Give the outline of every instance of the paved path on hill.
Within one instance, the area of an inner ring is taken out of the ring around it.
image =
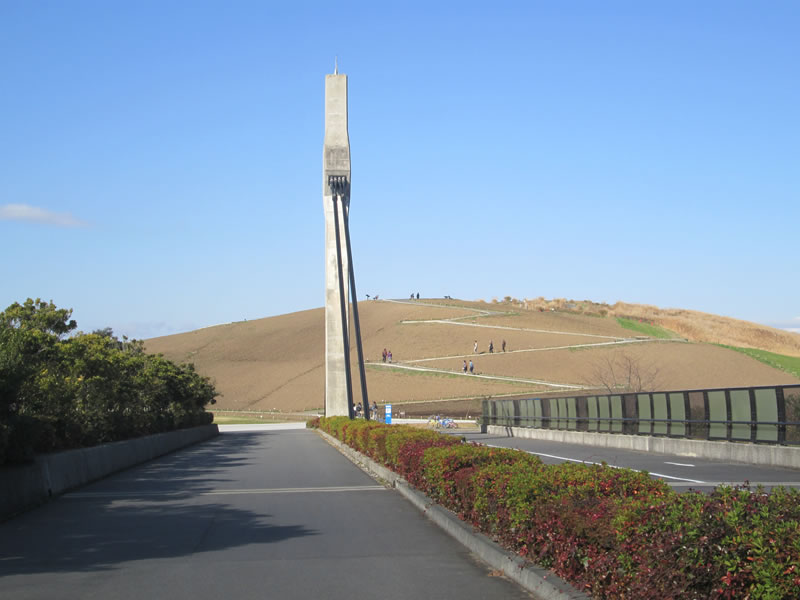
[[[460,322],[464,319],[479,317],[510,315],[514,313],[506,311],[494,311],[467,307],[443,305],[414,300],[394,299],[387,299],[378,301],[438,308],[448,308],[469,311],[469,315],[445,319],[413,320],[400,321],[404,324],[413,324],[430,323],[511,331],[594,338],[606,340],[601,342],[519,349],[493,353],[493,357],[508,354],[566,350],[660,342],[671,342],[686,343],[681,339],[628,338],[605,335],[494,325]],[[462,374],[461,371],[439,368],[408,366],[420,363],[452,359],[468,359],[477,356],[489,356],[482,352],[477,354],[473,353],[411,359],[405,359],[401,362],[385,363],[370,363],[370,366],[380,368],[397,368],[446,374]],[[552,388],[582,390],[590,387],[569,383],[561,383],[518,377],[479,374],[469,376],[509,382],[536,384]]]
[[[23,600],[58,598],[62,600],[94,598],[105,600],[151,599],[206,600],[223,598],[250,599],[387,599],[426,598],[466,600],[486,598],[530,598],[525,591],[501,577],[495,577],[395,491],[380,486],[311,430],[284,430],[224,432],[218,438],[124,472],[66,495],[44,506],[0,524],[0,598]]]
[[[401,363],[396,362],[390,363],[369,363],[369,367],[380,368],[390,368],[422,372],[438,373],[456,375],[480,379],[486,379],[500,381],[537,384],[555,388],[566,389],[587,389],[583,386],[572,384],[564,384],[556,383],[540,380],[507,376],[499,376],[484,374],[466,374],[451,370],[414,366],[406,363],[421,362],[412,360]]]

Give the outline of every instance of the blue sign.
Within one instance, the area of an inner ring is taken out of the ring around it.
[[[390,404],[386,404],[385,407],[385,423],[387,424],[391,424],[392,422],[392,405]]]

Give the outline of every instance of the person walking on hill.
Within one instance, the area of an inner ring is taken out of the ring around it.
[[[462,369],[465,374],[467,373],[467,364],[465,359],[463,362],[463,364]]]
[[[387,354],[387,357],[388,363],[392,363],[392,353],[390,349]]]
[[[506,342],[504,338],[502,341],[501,348],[502,346],[502,352],[505,352],[506,350]]]
[[[470,374],[473,374],[474,370],[474,365],[472,360],[470,360],[469,363],[469,370]]]
[[[386,348],[384,348],[382,354],[382,361],[385,363],[387,359],[387,352]]]
[[[493,341],[490,340],[489,347],[489,353],[493,353]]]
[[[474,342],[474,346],[473,351],[476,355],[478,352],[478,343],[476,339]]]

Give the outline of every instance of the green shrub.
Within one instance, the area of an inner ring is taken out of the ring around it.
[[[57,309],[54,304],[29,299],[23,304],[14,303],[0,314],[0,463],[30,460],[36,453],[86,446],[179,428],[211,423],[213,415],[205,411],[206,406],[215,402],[216,391],[208,379],[196,373],[193,364],[177,365],[159,355],[146,355],[142,342],[115,339],[109,330],[91,334],[80,333],[65,337],[77,327],[75,321],[69,320],[71,310]]]
[[[691,599],[720,598],[786,599],[800,597],[800,491],[778,487],[770,493],[746,488],[719,487],[710,496],[694,492],[678,494],[662,481],[637,471],[582,464],[545,465],[537,458],[519,451],[475,446],[455,437],[407,427],[350,421],[346,416],[320,420],[320,427],[340,439],[348,439],[378,461],[388,465],[422,491],[510,549],[551,570],[595,598],[687,598]]]

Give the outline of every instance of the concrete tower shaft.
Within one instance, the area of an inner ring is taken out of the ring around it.
[[[347,76],[338,74],[326,75],[325,86],[325,132],[323,148],[323,200],[325,219],[325,322],[326,334],[325,357],[325,409],[327,417],[349,415],[351,411],[352,393],[349,370],[349,292],[350,267],[344,237],[348,224],[350,192],[350,154],[348,124]]]
[[[331,177],[338,178],[343,178],[346,186],[346,196],[349,202],[349,188],[351,172],[349,134],[348,130],[348,84],[346,75],[335,74],[326,76],[325,99],[325,128],[323,166],[323,196],[331,196],[335,193],[331,186]]]

